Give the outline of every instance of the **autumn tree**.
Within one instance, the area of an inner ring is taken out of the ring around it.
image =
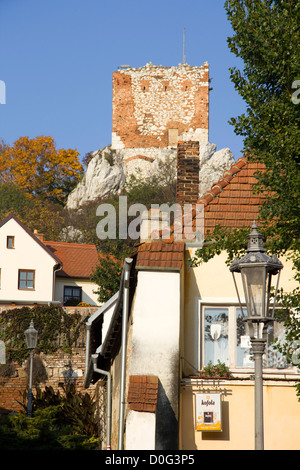
[[[83,173],[83,168],[78,158],[79,153],[75,150],[69,149],[56,149],[56,145],[52,137],[40,136],[30,140],[29,137],[21,137],[10,147],[2,141],[0,144],[0,183],[13,183],[32,197],[37,197],[42,200],[46,200],[61,204],[64,204],[68,195],[80,180]]]

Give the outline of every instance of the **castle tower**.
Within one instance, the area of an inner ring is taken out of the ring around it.
[[[198,68],[183,63],[175,67],[168,67],[156,66],[150,63],[140,68],[122,68],[113,73],[113,100],[112,123],[112,150],[116,150],[128,167],[134,170],[132,165],[143,164],[145,169],[157,158],[164,158],[165,155],[174,153],[178,141],[191,141],[208,142],[209,102],[209,67],[207,62]]]

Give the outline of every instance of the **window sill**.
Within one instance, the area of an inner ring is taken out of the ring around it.
[[[182,385],[197,385],[199,386],[212,385],[210,386],[217,385],[228,383],[229,384],[239,384],[248,382],[254,383],[254,369],[246,371],[232,371],[232,377],[230,378],[221,377],[201,378],[199,376],[193,375],[186,377],[182,377]],[[263,371],[263,381],[265,382],[269,381],[274,383],[275,386],[279,382],[292,383],[293,387],[300,379],[300,372],[285,369],[281,371],[272,371],[269,369]]]

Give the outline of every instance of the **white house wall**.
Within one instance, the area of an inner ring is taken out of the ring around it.
[[[170,445],[176,445],[177,433],[178,405],[180,324],[180,272],[139,271],[136,294],[132,315],[132,337],[129,370],[129,375],[153,375],[159,377],[159,396],[157,408],[156,430],[152,430],[156,436],[156,448],[170,448]],[[126,424],[126,435],[130,437],[130,423],[135,423],[132,416]],[[140,416],[135,419],[143,419]],[[164,428],[166,422],[168,427]]]
[[[13,219],[10,220],[0,228],[0,258],[1,278],[0,301],[22,301],[26,302],[53,301],[53,269],[56,262],[26,231]],[[18,269],[35,270],[35,288],[32,290],[18,290]],[[15,236],[14,248],[7,248],[7,236]]]
[[[156,417],[155,413],[143,412],[138,412],[130,410],[127,416],[126,425],[127,429],[138,430],[138,432],[127,432],[126,437],[126,450],[155,450],[155,439]]]
[[[57,277],[55,287],[55,300],[63,303],[64,295],[64,286],[81,287],[82,289],[82,302],[95,306],[99,305],[98,299],[98,295],[93,292],[97,290],[98,286],[91,282],[87,280],[79,279],[75,279],[61,278]]]

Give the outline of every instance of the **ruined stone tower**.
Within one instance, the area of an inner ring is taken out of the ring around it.
[[[156,158],[162,158],[173,153],[179,140],[183,141],[190,140],[202,142],[208,142],[209,102],[209,70],[208,62],[199,67],[195,67],[180,63],[177,67],[168,67],[156,66],[150,63],[140,68],[124,68],[113,73],[112,148],[117,151],[130,173],[137,166],[147,169]]]
[[[187,142],[192,142],[192,165],[195,175],[199,168],[199,194],[203,194],[223,173],[235,161],[229,148],[216,151],[217,146],[208,141],[209,115],[209,67],[207,62],[197,68],[184,63],[173,67],[156,66],[151,63],[139,68],[122,67],[113,73],[112,132],[111,145],[95,151],[83,178],[69,196],[67,206],[72,209],[77,208],[88,202],[112,193],[118,193],[132,174],[141,176],[158,175],[163,169],[174,175],[178,174],[177,161],[177,145],[179,141],[182,150]],[[189,150],[186,156],[180,151],[178,155],[186,173],[190,173]],[[199,162],[193,157],[196,148],[199,155]],[[183,193],[182,186],[178,185],[179,193]],[[188,182],[190,188],[197,183]]]

